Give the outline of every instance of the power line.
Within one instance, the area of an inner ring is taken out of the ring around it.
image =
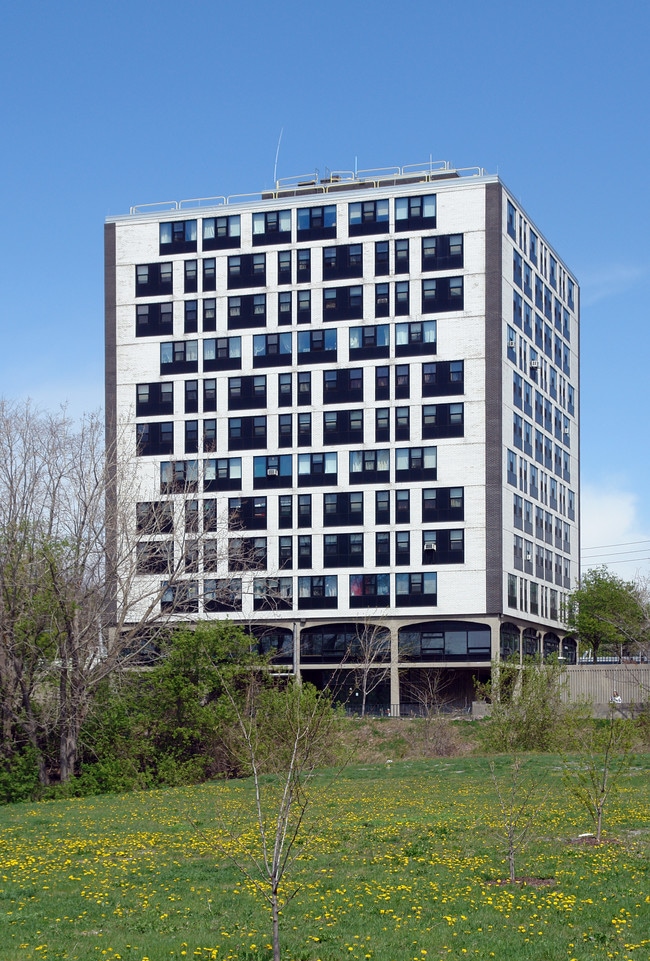
[[[630,546],[636,544],[650,544],[650,538],[628,542],[620,542],[612,544],[598,545],[592,546],[594,547],[584,548],[584,550],[599,550],[611,547]]]

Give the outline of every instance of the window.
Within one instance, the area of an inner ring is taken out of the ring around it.
[[[290,610],[293,606],[293,589],[291,577],[254,578],[253,587],[253,604],[254,610]]]
[[[206,612],[229,611],[242,611],[242,583],[240,578],[228,578],[226,579],[207,579],[203,581],[204,595],[204,608]]]
[[[513,322],[521,329],[523,322],[523,301],[521,295],[514,291],[513,292]]]
[[[338,481],[337,476],[337,452],[325,452],[324,453],[298,454],[298,486],[309,486],[336,485]]]
[[[228,530],[264,530],[267,526],[267,497],[241,497],[228,498]]]
[[[197,292],[198,286],[198,281],[197,260],[188,260],[184,262],[184,293],[192,293]]]
[[[409,273],[410,266],[409,247],[409,239],[395,240],[395,273]]]
[[[281,251],[278,251],[277,274],[278,284],[290,284],[292,281],[292,252],[289,250],[285,250]]]
[[[390,329],[388,324],[372,326],[354,327],[349,328],[349,348],[350,360],[389,356],[389,333]]]
[[[382,276],[390,274],[389,253],[389,241],[380,241],[375,243],[375,276]]]
[[[422,238],[422,271],[458,269],[463,267],[463,234],[458,234],[444,236],[426,237]]]
[[[217,532],[220,528],[220,521],[217,508],[217,500],[212,498],[203,500],[203,528],[204,532]]]
[[[387,199],[373,201],[367,201],[348,204],[349,236],[355,236],[376,233],[387,233],[389,228],[389,203]]]
[[[396,335],[396,356],[403,356],[423,354],[436,354],[436,320],[419,322],[399,323],[395,326]]]
[[[363,318],[363,286],[348,286],[347,287],[329,288],[323,289],[323,321],[358,319]]]
[[[292,313],[293,295],[291,291],[282,291],[278,293],[278,309],[277,313],[278,325],[290,325],[293,321]]]
[[[278,498],[278,527],[282,529],[293,529],[293,500],[292,495],[280,495]]]
[[[183,493],[196,491],[198,484],[198,462],[193,460],[181,461],[164,461],[160,463],[161,493]]]
[[[423,531],[422,538],[422,565],[455,564],[464,562],[464,531],[460,529],[445,530]]]
[[[298,364],[335,362],[337,358],[337,329],[324,329],[320,328],[315,330],[303,331],[298,332]]]
[[[399,573],[395,575],[396,606],[412,606],[437,605],[437,574],[433,572],[424,572],[422,573]]]
[[[136,388],[136,417],[166,414],[173,414],[173,382],[165,382],[161,383],[138,384]]]
[[[210,332],[216,330],[216,300],[213,298],[208,298],[203,300],[202,309],[203,313],[202,322],[202,328],[203,332]]]
[[[529,264],[524,261],[523,268],[523,287],[524,293],[531,301],[533,298],[532,286],[533,282],[533,273]]]
[[[407,489],[404,489],[395,491],[395,521],[397,524],[410,523],[410,491]]]
[[[395,285],[395,314],[398,316],[408,315],[410,311],[409,286],[409,281],[397,282]]]
[[[292,455],[284,454],[272,456],[254,456],[253,461],[253,487],[257,489],[292,486]]]
[[[271,334],[253,336],[253,367],[291,365],[292,359],[292,333],[273,333]]]
[[[198,329],[198,320],[197,301],[184,301],[184,333],[196,333]]]
[[[263,449],[267,448],[267,416],[248,416],[248,417],[228,418],[228,450]]]
[[[448,394],[463,394],[465,387],[465,372],[463,360],[452,360],[450,361],[438,361],[431,363],[422,364],[422,396],[427,397],[439,397]]]
[[[396,482],[405,482],[424,479],[436,480],[437,470],[437,447],[418,447],[416,448],[398,448],[395,453],[396,465],[395,478]]]
[[[267,568],[267,537],[233,537],[228,542],[228,568],[232,571],[258,570]]]
[[[376,408],[375,413],[375,443],[390,441],[390,408]]]
[[[395,441],[406,441],[410,440],[410,407],[397,407],[394,409],[395,423]]]
[[[422,280],[422,312],[426,313],[462,310],[464,305],[463,276]]]
[[[517,485],[517,456],[513,451],[507,450],[507,482],[516,487]]]
[[[311,372],[307,371],[298,371],[298,405],[311,405]]]
[[[356,574],[349,576],[349,604],[351,608],[386,607],[390,605],[390,574]]]
[[[431,195],[400,198],[395,199],[395,230],[400,231],[418,229],[427,227],[436,228],[436,195]]]
[[[408,566],[410,563],[410,532],[405,530],[395,532],[395,562],[397,566]]]
[[[195,339],[191,341],[167,342],[160,344],[160,369],[161,375],[167,373],[198,372],[198,343]]]
[[[323,239],[336,237],[336,205],[326,205],[313,207],[299,208],[297,212],[297,237],[298,241]]]
[[[347,403],[363,401],[363,368],[344,369],[323,370],[323,403]]]
[[[209,338],[203,340],[203,370],[208,371],[238,369],[242,367],[241,336],[231,337]]]
[[[323,441],[324,445],[354,443],[359,442],[363,443],[363,410],[342,410],[340,411],[324,411],[323,416]]]
[[[375,536],[375,560],[376,566],[390,566],[390,536],[389,532],[377,532]]]
[[[389,491],[375,491],[375,524],[390,524],[390,496]]]
[[[159,250],[160,254],[192,252],[197,250],[197,220],[180,221],[161,223],[159,227]]]
[[[424,405],[422,409],[422,438],[427,439],[445,437],[464,437],[464,405],[460,403],[448,404]]]
[[[390,285],[387,283],[375,284],[375,317],[388,317],[390,314],[390,295],[389,297]]]
[[[507,596],[508,606],[517,609],[517,576],[508,573],[507,578]]]
[[[337,575],[329,575],[325,576],[298,576],[298,609],[336,609],[338,604],[337,594],[338,592]]]
[[[410,372],[409,365],[396,365],[395,370],[395,399],[408,399],[410,395]]]
[[[448,488],[425,488],[422,492],[422,521],[427,522],[464,521],[464,487],[450,487]]]
[[[298,497],[298,528],[310,528],[312,525],[312,499],[311,494],[300,494]]]
[[[198,453],[198,420],[186,420],[184,426],[184,436],[185,434],[184,449],[185,453]]]
[[[266,294],[252,294],[228,298],[228,329],[235,329],[266,326]]]
[[[207,258],[202,261],[202,288],[204,292],[212,291],[216,290],[216,262],[215,258]]]
[[[278,418],[278,447],[289,447],[293,446],[292,414],[280,414]]]
[[[510,201],[507,201],[507,232],[512,239],[516,241],[517,237],[516,225],[517,221],[517,216],[515,208]]]
[[[241,490],[242,484],[242,461],[240,457],[230,458],[206,459],[204,463],[204,490],[208,491],[217,490]]]
[[[311,446],[312,439],[311,422],[311,413],[298,413],[298,435],[297,442],[298,446]]]
[[[513,252],[513,283],[521,289],[523,285],[523,261],[521,256],[515,249]]]
[[[390,382],[389,367],[385,366],[382,366],[375,368],[375,400],[386,400],[390,398]]]
[[[173,305],[169,303],[159,303],[155,304],[136,304],[136,337],[168,335],[173,334]]]
[[[575,286],[573,281],[569,278],[567,278],[567,302],[570,309],[573,310],[575,309]]]
[[[241,223],[239,215],[204,218],[202,222],[202,250],[209,250],[233,248],[239,247],[241,242]]]
[[[312,566],[311,559],[311,534],[298,534],[298,570],[308,570]]]
[[[323,526],[359,525],[363,524],[363,492],[354,492],[350,493],[324,493],[323,498]]]
[[[258,408],[267,406],[267,383],[266,374],[241,377],[232,377],[228,379],[228,410],[236,410]]]
[[[203,408],[204,412],[209,412],[216,411],[217,407],[216,396],[216,379],[205,379],[203,382]],[[186,412],[190,412],[187,407],[187,397],[188,385],[195,384],[198,382],[186,381]]]
[[[291,373],[280,373],[278,376],[278,406],[293,406],[292,376]]]
[[[173,269],[171,261],[166,263],[160,263],[137,265],[135,269],[136,273],[136,297],[165,295],[173,293]]]
[[[136,573],[140,575],[149,575],[153,574],[162,575],[169,575],[173,569],[174,546],[172,541],[144,541],[136,544]]]
[[[390,454],[388,448],[378,450],[362,450],[349,452],[349,483],[354,484],[387,482],[390,478]]]
[[[210,453],[216,451],[216,425],[217,423],[215,419],[208,419],[203,421],[203,453]]]
[[[254,213],[252,217],[253,235],[253,246],[269,244],[291,243],[291,210],[281,210],[262,213]]]
[[[160,501],[156,502],[137,502],[136,507],[136,529],[138,533],[153,534],[167,534],[173,532],[173,503],[169,501]]]
[[[311,290],[297,290],[297,320],[298,324],[311,323]]]
[[[297,282],[300,283],[310,282],[311,278],[311,253],[310,249],[297,249]]]
[[[323,248],[323,281],[345,279],[363,276],[362,244],[353,244],[351,245],[341,245]]]
[[[323,567],[364,567],[364,546],[362,533],[324,534],[323,548],[324,552]]]
[[[228,289],[233,289],[266,285],[266,255],[262,253],[255,254],[237,255],[228,257]]]

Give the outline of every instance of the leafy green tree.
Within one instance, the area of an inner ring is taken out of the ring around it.
[[[266,661],[251,649],[251,638],[238,626],[227,620],[171,630],[161,640],[161,657],[152,669],[131,670],[113,678],[101,691],[80,736],[82,751],[82,779],[96,778],[100,789],[117,778],[127,779],[122,787],[195,783],[218,774],[238,774],[240,761],[231,745],[234,720],[230,699],[225,696],[225,684],[237,691],[252,670],[264,673]]]
[[[554,657],[544,661],[536,658],[525,660],[523,664],[513,661],[493,662],[490,681],[476,685],[477,696],[491,703],[490,721],[487,730],[488,746],[499,752],[511,754],[523,751],[552,749],[564,718],[569,709],[562,699],[562,691],[566,681],[566,671]]]
[[[644,607],[643,596],[637,585],[623,580],[604,567],[589,569],[583,576],[579,587],[570,596],[568,614],[568,627],[578,635],[580,643],[591,651],[593,663],[597,663],[599,653],[618,653],[623,646],[636,646],[648,637],[648,617]]]

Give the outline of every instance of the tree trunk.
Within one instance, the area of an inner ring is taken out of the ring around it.
[[[277,888],[273,886],[271,895],[272,915],[272,932],[273,954],[273,961],[281,961],[279,930],[279,910]]]

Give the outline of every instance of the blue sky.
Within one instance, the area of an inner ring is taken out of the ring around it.
[[[650,450],[646,420],[650,402],[649,299],[650,275],[650,181],[644,168],[650,157],[650,127],[648,123],[650,6],[640,0],[547,0],[542,4],[505,0],[451,4],[421,0],[310,3],[296,0],[221,0],[76,2],[23,1],[4,5],[0,35],[0,114],[4,148],[0,154],[5,228],[0,235],[0,317],[4,349],[0,354],[0,394],[54,408],[66,400],[74,413],[100,407],[103,400],[103,220],[138,203],[255,191],[271,185],[278,138],[283,129],[277,173],[279,177],[319,170],[373,167],[441,159],[499,174],[577,276],[582,286],[582,455],[584,558],[589,564],[608,560],[621,576],[650,572]]]

